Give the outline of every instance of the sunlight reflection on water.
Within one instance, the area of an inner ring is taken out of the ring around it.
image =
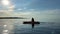
[[[47,22],[42,23],[38,25],[35,25],[34,29],[32,29],[31,24],[22,24],[24,20],[14,19],[10,20],[12,19],[4,19],[6,20],[2,20],[0,23],[0,34],[60,34],[60,24],[59,26],[60,23]]]

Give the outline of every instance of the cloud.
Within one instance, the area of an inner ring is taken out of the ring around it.
[[[35,19],[35,20],[47,22],[60,22],[59,19],[60,21],[60,9],[56,9],[54,10],[41,10],[43,11],[38,10],[34,11],[36,10],[31,11],[33,10],[22,11],[24,12],[20,11],[21,12],[0,12],[0,16],[15,16],[22,17],[20,16],[30,18],[34,17]]]
[[[24,10],[22,9],[16,9],[19,10]]]
[[[41,11],[39,12],[40,11],[36,12],[31,13],[34,15],[32,16],[39,20],[41,21],[52,22],[60,22],[59,19],[60,21],[60,10],[58,9],[54,9],[56,10],[48,10]]]
[[[33,16],[36,20],[40,21],[49,22],[60,22],[59,19],[60,21],[60,9],[57,9],[53,10],[38,10],[34,11],[36,10],[31,11],[33,10],[28,10],[24,12],[21,13],[24,15],[23,13],[25,13],[25,17],[29,16],[28,17],[28,18],[32,18]],[[27,15],[26,13],[27,11]],[[28,12],[29,12],[29,13],[28,14]],[[17,15],[18,15],[18,14],[17,13]]]

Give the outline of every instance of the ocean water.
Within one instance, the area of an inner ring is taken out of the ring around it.
[[[0,34],[60,34],[60,23],[56,22],[39,22],[41,23],[37,25],[36,23],[34,27],[33,29],[31,24],[23,24],[23,20],[24,21],[22,18],[21,20],[17,19],[11,19],[13,20],[9,19],[11,20],[7,19],[3,19],[5,20],[0,20]],[[27,20],[25,20],[25,21],[26,21]]]
[[[15,25],[15,30],[14,31],[15,33],[13,34],[60,34],[60,28],[59,23],[49,23],[51,22],[47,23],[49,22],[45,22],[38,25],[34,25],[36,26],[32,29],[31,25],[27,24],[26,26],[26,24],[24,25],[19,26],[21,25]]]

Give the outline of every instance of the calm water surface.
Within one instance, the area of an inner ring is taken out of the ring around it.
[[[9,19],[11,20],[6,19],[4,20],[0,20],[0,34],[60,34],[60,23],[56,22],[58,23],[54,22],[41,22],[41,24],[37,25],[35,23],[35,26],[32,30],[31,24],[23,24],[23,21],[25,20],[20,19],[22,20],[16,19],[18,20],[14,19],[16,20],[12,19],[13,20]]]

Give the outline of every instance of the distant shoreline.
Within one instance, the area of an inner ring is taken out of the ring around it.
[[[0,17],[0,19],[24,19],[26,18],[20,17]]]

